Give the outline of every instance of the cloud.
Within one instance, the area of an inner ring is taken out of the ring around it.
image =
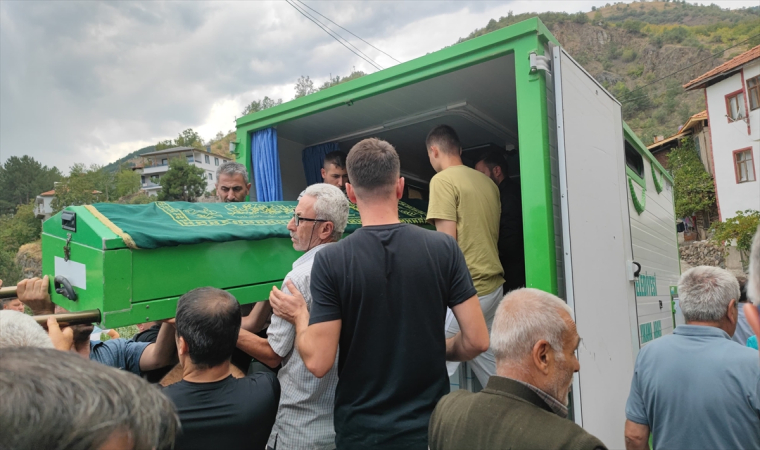
[[[185,128],[194,128],[206,139],[235,128],[233,121],[247,103],[266,95],[287,101],[294,96],[293,84],[300,75],[308,75],[319,85],[331,75],[347,75],[354,69],[369,72],[376,70],[368,63],[354,55],[285,2],[81,2],[0,2],[0,162],[13,155],[29,154],[45,164],[57,166],[64,171],[77,162],[106,164],[134,150],[163,139],[173,138]],[[604,4],[599,1],[555,1],[533,2],[523,0],[502,2],[305,2],[310,6],[403,62],[445,47],[510,10],[516,12],[562,10],[573,12]],[[385,68],[396,63],[392,59],[351,37],[351,41]]]

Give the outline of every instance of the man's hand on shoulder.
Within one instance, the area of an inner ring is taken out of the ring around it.
[[[304,314],[308,314],[305,301],[303,296],[291,281],[287,280],[285,285],[291,294],[286,293],[274,286],[273,287],[269,298],[274,314],[289,322],[294,324],[298,317]]]

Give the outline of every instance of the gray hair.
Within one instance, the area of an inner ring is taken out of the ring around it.
[[[216,180],[218,181],[221,174],[229,175],[232,176],[237,175],[241,175],[246,183],[248,183],[248,175],[245,165],[232,161],[228,161],[222,163],[218,168],[216,172]]]
[[[512,291],[505,296],[497,308],[492,328],[490,345],[498,364],[505,362],[513,364],[522,362],[530,355],[535,344],[540,340],[545,340],[558,355],[562,355],[564,334],[568,331],[568,326],[559,311],[564,310],[573,318],[572,310],[563,300],[549,293],[534,288],[523,288]]]
[[[347,225],[349,209],[349,204],[345,194],[338,188],[332,185],[325,183],[318,183],[308,187],[302,192],[301,196],[308,196],[316,198],[314,206],[316,219],[325,220],[332,222],[334,227],[333,233],[331,237],[334,241],[338,241],[341,237]]]
[[[28,347],[49,348],[53,348],[52,341],[45,331],[32,317],[20,312],[12,310],[2,310],[0,313],[0,348]]]
[[[173,403],[157,389],[133,374],[98,364],[74,353],[28,347],[24,348],[0,349],[0,429],[5,430],[0,447],[11,449],[86,450],[98,449],[115,433],[128,433],[133,441],[135,450],[168,449],[172,447],[180,425]]]
[[[703,322],[718,322],[726,315],[728,306],[732,299],[738,300],[740,296],[740,288],[737,279],[727,271],[718,267],[706,266],[700,266],[690,269],[681,275],[678,284],[679,304],[686,322],[698,321]]]
[[[749,265],[749,275],[748,280],[745,286],[747,296],[749,300],[757,305],[760,301],[760,226],[759,226],[752,243]]]

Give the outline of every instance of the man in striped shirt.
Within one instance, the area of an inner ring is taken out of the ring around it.
[[[335,391],[338,379],[337,370],[337,359],[330,371],[323,378],[317,378],[307,368],[294,344],[296,333],[294,325],[277,316],[272,316],[266,340],[241,329],[237,347],[273,368],[282,363],[278,376],[281,386],[281,396],[276,420],[268,442],[268,449],[335,449],[335,433],[333,423],[333,414]],[[328,245],[340,239],[348,220],[348,199],[337,187],[326,184],[316,184],[307,188],[301,195],[293,217],[288,225],[295,250],[306,252],[293,265],[292,271],[287,274],[283,283],[282,290],[289,293],[285,283],[290,280],[302,294],[309,309],[312,299],[310,290],[311,272],[315,254]]]

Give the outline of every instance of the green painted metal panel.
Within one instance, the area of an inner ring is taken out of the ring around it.
[[[546,80],[543,72],[530,73],[529,55],[532,51],[542,56],[544,50],[537,36],[519,40],[515,49],[516,91],[517,96],[518,130],[521,181],[526,272],[526,286],[557,294],[557,282],[554,219],[552,204],[551,164],[549,146],[548,113],[546,99]]]
[[[148,250],[132,250],[133,303],[181,295],[194,287],[209,286],[225,289],[251,284],[282,280],[292,268],[292,264],[301,254],[293,249],[291,240],[279,238],[256,241],[238,241],[218,243],[205,243]],[[244,299],[238,299],[242,302],[249,303]]]
[[[76,301],[72,301],[57,293],[52,289],[53,279],[55,275],[55,257],[64,259],[64,246],[67,240],[43,232],[42,237],[42,274],[50,276],[51,284],[51,297],[53,302],[70,311],[80,311],[96,309],[103,309],[102,301],[104,294],[103,288],[104,254],[102,250],[79,244],[73,240],[70,245],[71,251],[71,261],[86,265],[86,290],[79,287],[73,287],[78,297]]]
[[[175,316],[177,303],[179,296],[174,297],[159,299],[133,305],[131,309],[120,311],[108,312],[104,314],[103,325],[109,327],[117,327],[146,322],[171,318]],[[229,292],[242,304],[268,300],[269,294],[274,284],[279,286],[280,282],[276,283],[268,283],[229,289],[225,289]]]
[[[53,216],[43,223],[43,232],[55,236],[66,239],[69,232],[76,237],[76,241],[80,243],[95,248],[106,249],[127,248],[122,239],[91,214],[84,206],[71,206],[64,209],[70,211],[77,213],[77,228],[75,232],[69,231],[62,228],[60,213]]]

